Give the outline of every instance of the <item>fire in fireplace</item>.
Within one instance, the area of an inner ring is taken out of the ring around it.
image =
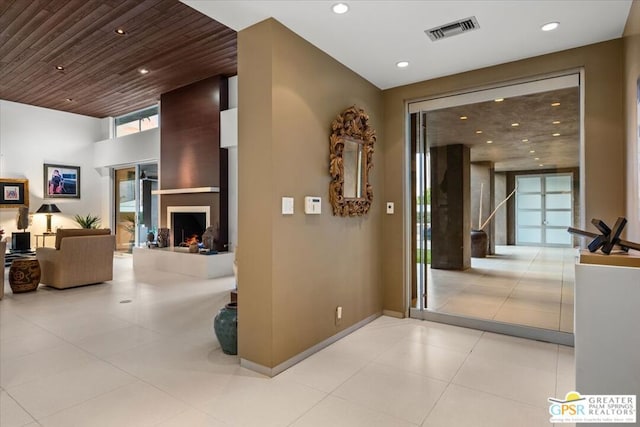
[[[171,212],[171,219],[174,246],[188,246],[193,243],[200,243],[202,239],[202,235],[206,228],[206,213],[202,212]]]

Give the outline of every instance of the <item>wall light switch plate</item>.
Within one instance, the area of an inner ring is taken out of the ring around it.
[[[394,202],[387,202],[386,205],[386,213],[389,214],[394,214]]]
[[[306,196],[305,199],[305,214],[321,214],[321,197],[313,196]]]
[[[293,215],[294,213],[294,198],[292,197],[282,197],[282,214],[285,215]]]

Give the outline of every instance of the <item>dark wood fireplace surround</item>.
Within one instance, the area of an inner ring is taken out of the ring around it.
[[[160,201],[161,227],[166,227],[168,220],[166,216],[167,206],[211,206],[211,226],[219,227],[218,250],[228,250],[228,162],[227,149],[220,149],[220,111],[228,108],[228,86],[226,77],[214,76],[194,83],[161,95],[161,127],[160,190],[185,190],[174,194],[161,194]],[[197,189],[218,187],[220,192],[191,192]]]

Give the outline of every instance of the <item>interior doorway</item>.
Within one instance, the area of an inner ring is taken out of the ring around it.
[[[581,226],[580,155],[582,140],[580,73],[569,74],[408,104],[409,143],[407,148],[411,166],[409,193],[411,201],[407,218],[411,230],[410,315],[415,317],[567,344],[573,341],[573,265],[575,260],[574,239],[565,229],[570,226]],[[481,228],[488,236],[488,257],[471,258],[471,229]]]

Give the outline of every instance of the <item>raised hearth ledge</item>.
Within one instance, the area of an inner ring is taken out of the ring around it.
[[[187,248],[174,247],[168,248],[157,248],[153,249],[133,247],[133,264],[134,270],[138,270],[149,269],[157,271],[162,271],[209,279],[210,278],[224,277],[233,275],[233,269],[234,253],[230,252],[223,252],[212,255],[203,255],[196,253],[189,253]]]
[[[199,193],[220,193],[220,187],[197,187],[195,188],[182,188],[174,189],[152,190],[152,195],[173,194]]]

